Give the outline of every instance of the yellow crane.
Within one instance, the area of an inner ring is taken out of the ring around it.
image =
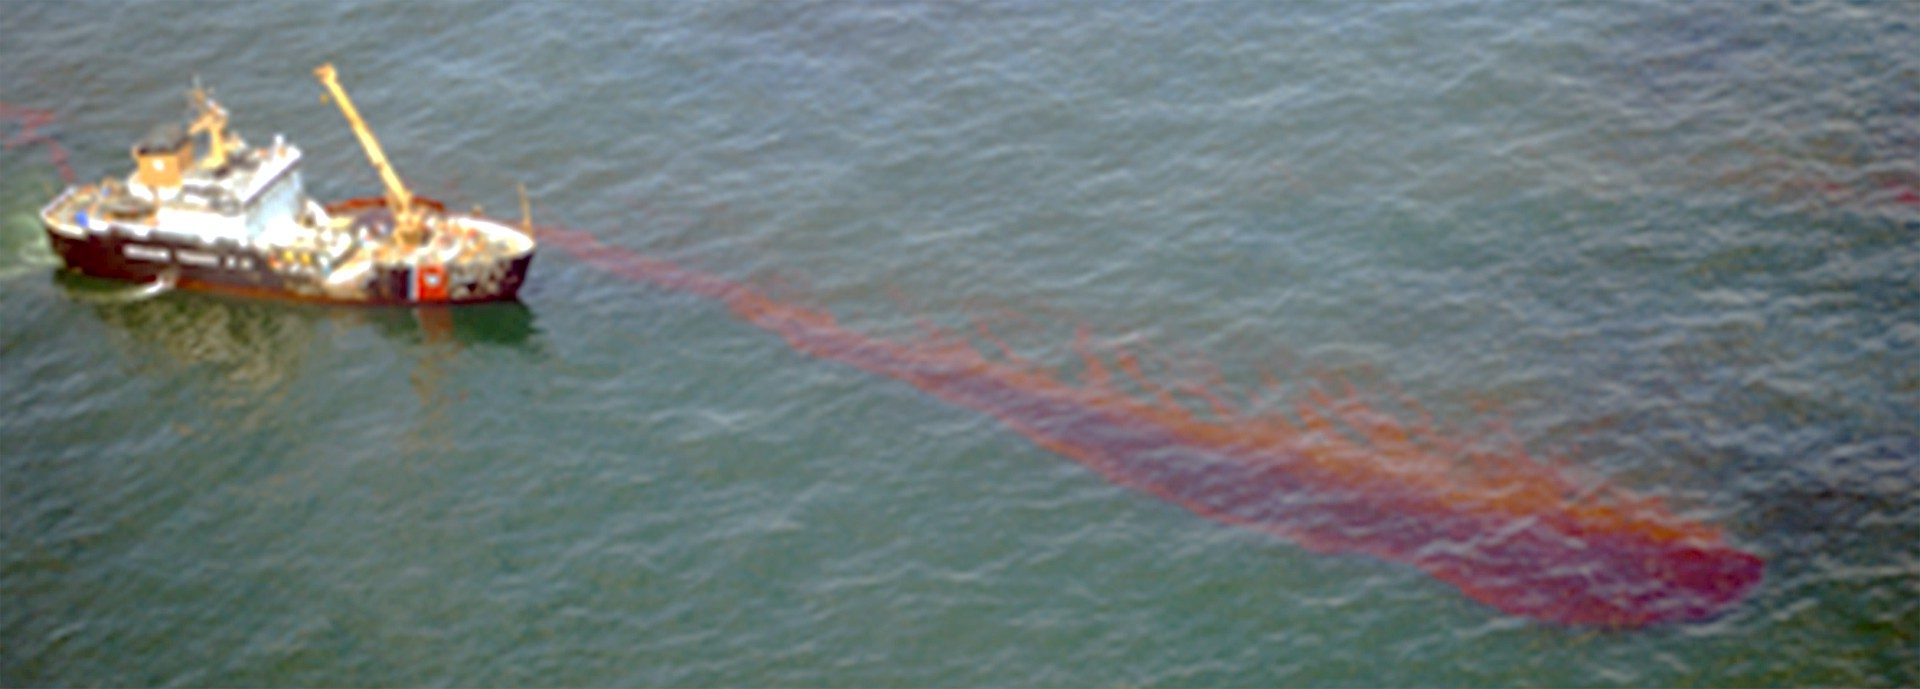
[[[394,217],[394,237],[402,246],[414,246],[422,241],[422,212],[414,205],[414,196],[394,170],[378,141],[363,120],[339,82],[334,67],[328,62],[316,68],[315,75],[327,89],[344,114],[385,186],[387,204]]]

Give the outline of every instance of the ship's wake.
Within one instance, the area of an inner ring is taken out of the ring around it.
[[[149,282],[130,286],[116,286],[98,291],[73,291],[73,295],[83,301],[102,304],[129,303],[144,301],[159,297],[174,290],[177,284],[177,271],[169,270],[162,273]]]
[[[31,224],[23,223],[17,226],[31,233],[8,255],[0,255],[0,283],[28,276],[44,276],[48,268],[60,266],[59,258],[52,252],[40,230]],[[3,229],[6,235],[14,235],[17,231],[11,224]],[[13,243],[14,237],[0,238],[0,246]]]
[[[584,232],[544,227],[540,239],[597,268],[630,280],[718,300],[739,318],[780,337],[798,351],[901,381],[939,399],[989,415],[1049,451],[1074,460],[1115,483],[1140,490],[1213,520],[1268,533],[1320,553],[1363,553],[1416,568],[1503,612],[1564,624],[1619,627],[1709,618],[1733,606],[1762,581],[1764,561],[1729,544],[1717,527],[1679,517],[1659,500],[1580,476],[1562,461],[1537,457],[1517,448],[1486,449],[1462,434],[1440,430],[1421,413],[1392,410],[1355,392],[1310,393],[1286,414],[1234,399],[1220,382],[1172,385],[1153,380],[1127,352],[1097,354],[1084,331],[1075,344],[1084,371],[1073,381],[1024,360],[984,327],[976,338],[997,350],[990,356],[972,339],[931,327],[915,339],[883,339],[856,332],[823,311],[777,300],[752,287],[604,243]]]

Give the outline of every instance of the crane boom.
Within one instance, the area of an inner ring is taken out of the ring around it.
[[[387,203],[395,219],[395,236],[405,242],[417,242],[420,219],[414,205],[414,196],[394,170],[377,139],[361,117],[345,91],[338,82],[336,71],[329,62],[315,69],[315,75],[331,95],[345,116],[385,186]]]

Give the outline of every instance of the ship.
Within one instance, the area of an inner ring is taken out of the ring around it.
[[[443,202],[413,193],[402,180],[342,86],[332,64],[322,64],[313,73],[344,116],[382,182],[384,194],[321,204],[306,193],[301,173],[302,150],[277,134],[269,145],[252,146],[228,127],[229,113],[197,81],[188,93],[188,116],[157,126],[131,147],[135,169],[123,179],[108,177],[97,183],[69,186],[41,209],[40,218],[52,246],[67,270],[94,277],[211,292],[345,304],[452,305],[517,299],[537,247],[524,187],[520,189],[521,220],[518,226],[472,213],[451,212]]]

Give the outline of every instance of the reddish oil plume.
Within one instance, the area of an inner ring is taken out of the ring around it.
[[[1920,179],[1896,166],[1888,166],[1883,156],[1864,158],[1845,151],[1822,150],[1818,145],[1768,145],[1760,142],[1741,140],[1735,147],[1751,160],[1745,165],[1728,169],[1714,178],[1715,183],[1753,188],[1766,192],[1777,201],[1814,201],[1824,206],[1874,212],[1895,212],[1907,214],[1920,209]]]
[[[749,286],[610,245],[580,231],[543,227],[542,241],[615,276],[719,300],[741,319],[775,334],[799,351],[911,384],[933,397],[990,415],[1040,446],[1081,463],[1115,483],[1139,489],[1218,522],[1259,530],[1321,553],[1362,553],[1413,566],[1506,613],[1571,625],[1621,627],[1709,618],[1736,604],[1763,579],[1764,561],[1728,544],[1718,528],[1678,517],[1656,499],[1577,478],[1569,468],[1513,448],[1493,451],[1433,428],[1429,422],[1408,422],[1351,392],[1310,394],[1287,414],[1230,401],[1217,384],[1164,386],[1150,379],[1130,354],[1097,356],[1083,333],[1076,344],[1085,371],[1073,381],[1021,360],[985,329],[980,335],[1001,351],[990,357],[968,339],[934,329],[907,340],[880,339],[850,330],[823,311],[778,301]]]
[[[9,151],[18,146],[39,143],[44,146],[50,162],[59,172],[63,181],[70,184],[75,180],[75,174],[71,167],[67,150],[51,137],[38,131],[40,127],[52,124],[56,118],[50,111],[30,108],[0,102],[0,121],[11,121],[16,123],[18,131],[4,140],[0,146]]]

